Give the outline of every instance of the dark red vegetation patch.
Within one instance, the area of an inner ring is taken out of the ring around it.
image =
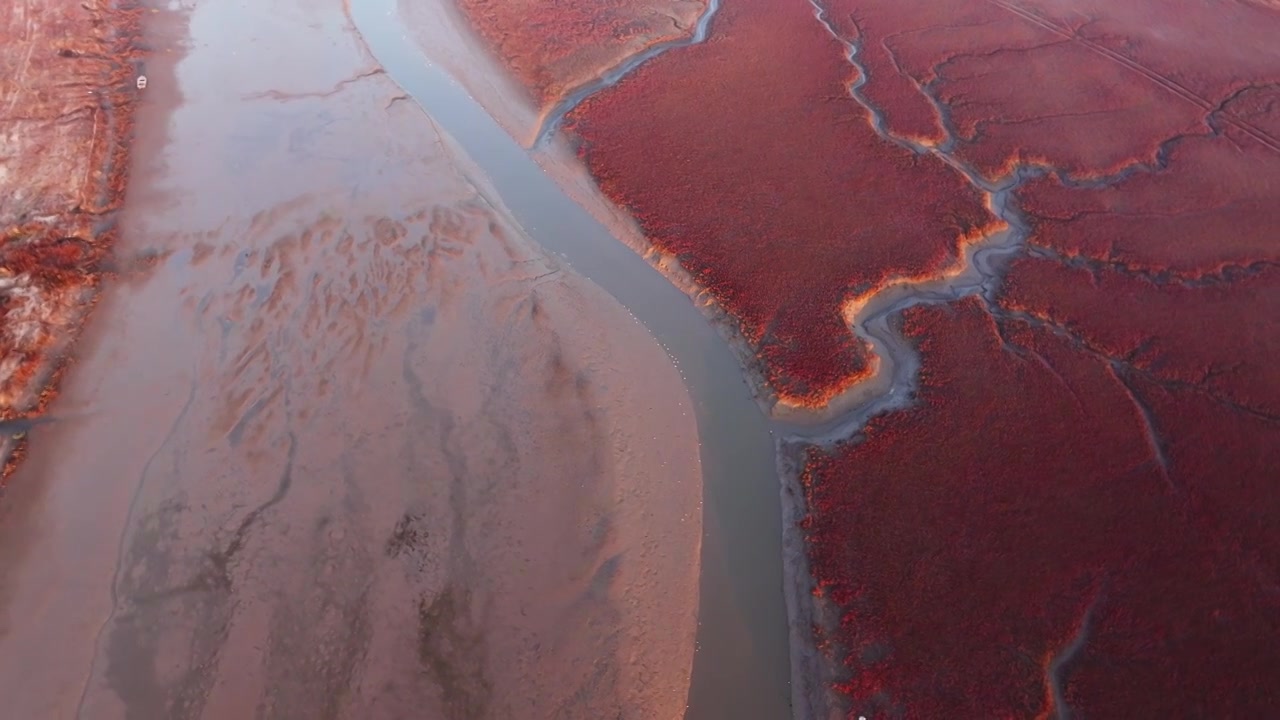
[[[991,307],[976,299],[907,311],[903,331],[919,345],[923,363],[917,404],[873,420],[862,436],[831,449],[808,448],[804,474],[809,513],[804,525],[818,591],[840,609],[840,626],[828,629],[849,675],[839,688],[852,699],[854,717],[1273,717],[1280,712],[1280,447],[1280,376],[1271,363],[1280,345],[1280,13],[1258,2],[1225,6],[1192,0],[1130,2],[1030,0],[817,1],[835,34],[857,45],[861,76],[806,2],[725,0],[706,43],[664,54],[585,103],[568,119],[582,156],[606,194],[633,214],[656,247],[673,255],[739,322],[781,396],[819,406],[868,370],[867,352],[846,329],[841,308],[896,279],[932,276],[956,262],[960,243],[992,228],[993,218],[959,171],[880,138],[848,85],[878,111],[890,135],[932,145],[991,179],[1031,163],[1044,174],[1019,188],[1015,201],[1033,227],[1027,254],[1009,267]]]
[[[1067,703],[1082,717],[1275,717],[1280,706],[1280,646],[1275,641],[1280,632],[1280,537],[1275,531],[1280,508],[1280,424],[1241,411],[1202,392],[1166,388],[1139,378],[1133,384],[1149,407],[1161,435],[1179,502],[1171,521],[1173,537],[1155,537],[1133,549],[1132,572],[1117,578],[1117,592],[1140,598],[1131,605],[1101,604],[1096,630],[1078,657],[1066,688]]]
[[[65,286],[86,284],[86,277],[93,275],[92,267],[103,250],[75,236],[34,241],[14,240],[0,244],[0,266],[8,276],[25,274],[36,280],[41,286],[51,289],[58,289]]]
[[[53,396],[66,345],[76,333],[87,306],[93,299],[90,293],[100,280],[98,265],[108,239],[99,236],[100,243],[90,243],[78,238],[42,238],[37,235],[33,238],[10,239],[0,244],[0,419],[41,414]],[[13,463],[7,463],[4,473],[12,473]]]
[[[980,195],[958,174],[934,158],[914,155],[878,137],[846,86],[856,75],[841,46],[816,20],[808,3],[736,0],[723,4],[706,43],[662,55],[582,105],[571,117],[571,129],[582,142],[582,155],[606,194],[633,213],[655,246],[671,254],[740,322],[743,335],[758,349],[775,390],[798,401],[820,404],[866,370],[865,350],[849,332],[841,315],[841,303],[869,292],[891,279],[933,275],[956,261],[961,238],[977,236],[993,222]]]
[[[948,307],[917,308],[906,313],[905,333],[919,344],[924,363],[918,406],[871,422],[863,440],[809,454],[805,480],[811,512],[805,524],[818,591],[844,609],[839,632],[851,676],[842,688],[854,702],[854,715],[926,717],[1048,717],[1063,707],[1090,717],[1263,717],[1280,705],[1273,679],[1280,671],[1279,542],[1265,530],[1280,513],[1280,447],[1275,424],[1239,411],[1195,389],[1166,385],[1081,348],[1079,342],[1035,321],[996,320],[974,299]]]
[[[1273,360],[1280,355],[1280,261],[1230,268],[1219,273],[1183,280],[1160,274],[1141,274],[1111,265],[1081,262],[1073,266],[1048,259],[1025,259],[1013,264],[1001,301],[1005,307],[1029,313],[1071,333],[1093,351],[1120,359],[1160,380],[1194,388],[1247,410],[1280,417],[1280,375]]]

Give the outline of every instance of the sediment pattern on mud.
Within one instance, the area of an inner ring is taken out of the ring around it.
[[[85,411],[76,421],[34,430],[33,451],[0,506],[0,692],[14,717],[329,718],[676,718],[686,704],[697,623],[702,488],[697,433],[689,396],[664,349],[615,300],[530,242],[463,152],[373,64],[341,4],[274,0],[260,3],[195,3],[187,27],[147,26],[148,41],[190,48],[163,87],[182,96],[175,109],[153,95],[140,107],[136,173],[121,218],[121,251],[151,250],[160,259],[146,276],[104,292],[99,325],[90,327],[61,403]]]
[[[656,249],[671,255],[737,324],[782,404],[850,411],[818,431],[783,443],[788,487],[809,510],[802,526],[818,597],[796,616],[830,621],[813,643],[843,668],[839,704],[853,716],[1274,714],[1280,702],[1265,680],[1280,669],[1280,654],[1260,639],[1275,636],[1280,549],[1263,530],[1277,520],[1274,447],[1280,446],[1280,375],[1266,362],[1280,344],[1277,222],[1280,176],[1280,15],[1255,3],[1226,12],[1205,2],[1073,3],[1070,13],[1049,2],[874,3],[818,0],[802,14],[786,4],[725,0],[705,43],[670,50],[578,105],[566,127],[605,195],[634,216]],[[816,688],[796,708],[820,716],[835,711]]]
[[[112,243],[114,214],[122,200],[126,179],[139,47],[138,9],[124,0],[93,0],[46,7],[44,3],[10,2],[0,9],[0,67],[5,68],[0,84],[0,420],[20,423],[41,413],[56,386],[56,374],[94,296],[104,258]],[[8,432],[0,442],[7,478],[24,443]]]
[[[627,380],[614,350],[576,331],[591,326],[602,298],[530,248],[483,199],[436,183],[431,205],[378,216],[338,218],[323,209],[342,204],[337,194],[299,200],[216,231],[173,237],[173,246],[195,245],[192,261],[211,269],[239,268],[225,289],[193,288],[183,300],[205,338],[190,396],[140,475],[112,586],[115,608],[104,626],[86,708],[124,707],[140,715],[197,718],[244,714],[255,705],[265,717],[399,717],[417,712],[457,718],[663,716],[681,706],[692,656],[698,527],[684,510],[657,512],[650,466],[697,508],[696,442],[661,451],[618,415]],[[640,646],[637,609],[654,607],[671,634],[664,643]],[[146,662],[176,642],[188,649],[164,668]],[[224,521],[207,522],[208,509],[223,508]],[[448,164],[436,158],[433,169],[450,181]],[[550,667],[563,682],[544,683]]]

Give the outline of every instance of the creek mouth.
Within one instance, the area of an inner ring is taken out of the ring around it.
[[[530,237],[621,302],[664,347],[680,370],[694,403],[700,438],[704,491],[704,529],[697,643],[686,719],[691,720],[727,719],[774,720],[791,717],[790,647],[783,593],[782,517],[775,457],[775,428],[759,409],[736,355],[707,319],[684,294],[566,194],[533,159],[447,72],[423,56],[400,19],[395,0],[352,0],[349,12],[372,54],[389,75],[485,171],[486,179]]]
[[[709,0],[708,5],[695,24],[693,33],[688,37],[657,43],[630,57],[618,65],[607,70],[594,80],[572,90],[551,109],[537,131],[534,147],[544,147],[563,122],[565,117],[584,100],[594,94],[613,85],[644,63],[667,51],[704,42],[709,34],[712,22],[720,6],[721,0]]]

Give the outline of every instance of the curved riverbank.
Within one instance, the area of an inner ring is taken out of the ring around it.
[[[602,191],[580,157],[580,139],[571,133],[557,132],[566,115],[591,96],[613,87],[627,76],[658,56],[705,43],[716,22],[721,3],[712,1],[699,18],[689,37],[653,46],[624,60],[565,98],[538,129],[535,158],[568,195],[690,298],[734,352],[760,409],[784,427],[800,426],[807,435],[834,424],[847,425],[850,417],[865,415],[867,408],[882,408],[884,398],[902,395],[898,364],[910,364],[910,357],[899,357],[900,345],[876,340],[863,326],[874,324],[877,313],[906,293],[930,298],[940,286],[964,286],[974,277],[973,256],[1017,243],[1023,232],[1009,230],[1010,225],[992,194],[1009,188],[977,183],[972,173],[961,168],[966,182],[959,185],[990,211],[991,223],[983,232],[960,238],[954,261],[938,267],[938,272],[908,279],[892,274],[870,291],[839,304],[845,328],[865,350],[865,368],[825,394],[820,400],[780,393],[770,379],[771,368],[744,333],[741,320],[723,307],[711,290],[694,278],[672,253],[655,246],[640,227],[635,217]],[[525,133],[515,118],[525,118],[536,112],[504,67],[490,53],[451,2],[400,0],[399,5],[416,43],[440,62],[518,139]],[[928,156],[942,167],[953,164],[947,156],[921,144],[909,145],[889,136],[870,108],[858,96],[856,79],[852,98],[868,109],[876,138],[896,143],[912,154]],[[467,57],[476,57],[473,67],[459,60]],[[851,52],[853,48],[837,37],[842,47]]]
[[[643,239],[628,220],[599,204],[576,202],[575,189],[551,179],[559,171],[547,152],[536,153],[536,164],[504,128],[508,125],[480,94],[491,78],[469,78],[463,86],[450,78],[458,59],[484,50],[457,27],[407,26],[393,0],[352,2],[352,14],[378,60],[407,92],[424,106],[475,158],[520,222],[540,244],[569,259],[570,264],[627,306],[675,357],[694,399],[697,412],[705,489],[702,600],[688,718],[740,717],[773,719],[790,715],[787,625],[782,590],[781,518],[778,509],[778,486],[770,428],[741,372],[741,357],[721,335],[722,331],[691,306],[687,295],[652,268],[653,261],[633,251]],[[438,52],[454,60],[433,60]]]

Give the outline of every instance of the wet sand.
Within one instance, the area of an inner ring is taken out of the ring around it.
[[[440,23],[421,23],[397,0],[372,0],[351,6],[358,27],[391,76],[447,128],[486,171],[517,218],[543,246],[553,250],[627,306],[646,325],[674,357],[694,399],[701,443],[705,501],[698,641],[686,719],[757,718],[768,720],[789,716],[791,698],[782,566],[782,533],[771,429],[741,371],[743,357],[751,354],[735,337],[723,314],[701,296],[688,300],[698,291],[673,260],[650,251],[636,223],[606,200],[557,136],[529,155],[509,133],[499,105],[488,104],[486,89],[493,90],[482,46],[446,12],[437,14]],[[457,62],[475,55],[476,64]],[[446,0],[414,6],[447,5]]]
[[[140,109],[133,183],[121,222],[122,254],[160,254],[155,270],[109,289],[58,407],[71,419],[32,430],[33,453],[0,505],[0,690],[15,717],[635,717],[679,717],[684,711],[694,648],[702,513],[698,444],[691,402],[670,359],[642,326],[608,295],[532,245],[459,150],[373,65],[337,3],[317,8],[292,0],[207,3],[152,18],[148,93]]]

